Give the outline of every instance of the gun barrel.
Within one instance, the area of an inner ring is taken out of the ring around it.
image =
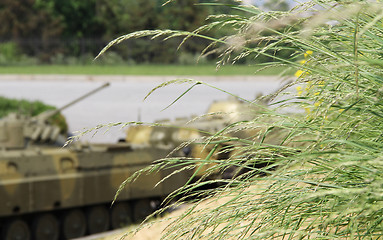
[[[44,120],[44,121],[52,116],[69,107],[86,98],[93,94],[110,85],[110,83],[106,83],[101,86],[76,99],[61,107],[52,111],[44,112],[35,117],[37,117],[37,119]]]
[[[57,114],[59,111],[60,113],[60,111],[65,109],[72,105],[73,105],[82,100],[93,94],[110,85],[110,83],[106,83],[101,86],[95,89],[80,97],[61,107],[55,110]]]

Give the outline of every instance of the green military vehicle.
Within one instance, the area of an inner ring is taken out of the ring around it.
[[[196,179],[203,177],[210,179],[231,178],[242,170],[233,166],[228,168],[224,171],[210,171],[216,164],[213,160],[223,160],[228,159],[237,154],[236,149],[230,146],[233,144],[241,145],[240,141],[235,144],[235,140],[226,142],[221,140],[220,145],[212,155],[211,152],[215,144],[206,144],[206,139],[221,131],[224,137],[234,138],[249,140],[256,142],[263,140],[266,144],[280,144],[287,134],[287,131],[275,128],[269,131],[266,137],[262,136],[266,129],[266,124],[252,122],[263,112],[267,110],[269,102],[269,98],[265,97],[252,104],[231,96],[228,99],[215,101],[211,103],[206,112],[203,116],[192,118],[180,118],[173,121],[167,120],[156,121],[159,123],[153,126],[147,125],[140,125],[132,126],[127,129],[125,141],[132,144],[173,149],[185,145],[188,141],[190,144],[182,149],[185,155],[194,159],[198,162],[198,159],[204,160],[209,155],[212,163],[205,163],[197,168],[195,175]],[[237,122],[244,122],[242,125],[236,126],[231,125]],[[228,131],[223,131],[226,127]],[[206,176],[207,171],[210,173]]]
[[[171,170],[163,170],[147,175],[143,175],[134,182],[127,185],[119,195],[116,202],[111,206],[112,201],[121,183],[136,171],[151,164],[155,160],[165,157],[170,152],[166,149],[126,143],[106,144],[84,144],[76,142],[68,147],[63,148],[57,145],[61,137],[59,128],[50,124],[47,120],[56,113],[106,86],[105,85],[53,112],[45,112],[35,117],[29,117],[12,114],[0,120],[0,240],[46,240],[71,239],[120,227],[130,222],[141,220],[153,211],[156,203],[187,181],[189,175],[185,172],[175,175],[155,187],[156,183],[169,174]]]

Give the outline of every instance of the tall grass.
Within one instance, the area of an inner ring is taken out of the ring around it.
[[[199,202],[170,225],[164,234],[164,239],[379,239],[383,234],[383,161],[382,155],[383,81],[382,69],[383,63],[383,6],[380,2],[364,1],[317,1],[313,0],[298,6],[288,12],[264,12],[252,6],[233,6],[243,13],[239,15],[224,15],[212,16],[209,23],[193,32],[185,32],[169,30],[140,31],[123,36],[111,42],[101,53],[111,46],[129,38],[146,36],[171,38],[181,36],[206,38],[212,42],[202,54],[207,54],[212,51],[221,53],[217,65],[233,63],[244,57],[270,56],[276,60],[269,66],[284,65],[295,69],[297,78],[290,85],[297,89],[279,102],[276,111],[264,109],[259,111],[257,117],[233,123],[207,138],[204,144],[212,149],[205,159],[171,159],[162,161],[160,167],[165,167],[169,164],[203,164],[215,162],[206,173],[222,171],[236,165],[244,173],[235,175],[232,179],[212,180],[226,183],[222,187],[208,190],[210,194],[204,196],[203,200],[212,202],[208,207],[198,207]],[[235,31],[232,35],[214,39],[205,34],[206,29],[229,27]],[[282,114],[280,109],[293,106],[304,109],[305,115]],[[199,181],[181,189],[182,193],[201,187],[207,182]],[[211,156],[217,153],[230,151],[230,157],[219,162]],[[288,59],[279,58],[276,53],[283,50],[294,51]],[[234,135],[240,130],[249,131],[252,135],[242,138]]]

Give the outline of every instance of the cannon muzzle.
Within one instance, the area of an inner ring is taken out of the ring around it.
[[[69,107],[79,102],[88,97],[105,88],[109,86],[110,84],[111,83],[106,83],[101,86],[89,92],[61,107],[57,109],[43,112],[36,116],[31,119],[36,121],[43,122],[45,121],[56,114]]]

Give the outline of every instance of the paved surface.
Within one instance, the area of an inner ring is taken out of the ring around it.
[[[162,119],[168,119],[173,120],[179,117],[187,117],[204,114],[213,101],[227,98],[228,94],[204,85],[199,85],[185,95],[171,107],[163,110],[192,85],[188,84],[173,84],[155,91],[149,98],[143,101],[144,97],[154,88],[165,81],[177,79],[176,76],[103,76],[75,75],[0,75],[0,96],[19,99],[38,100],[57,107],[63,106],[82,95],[98,87],[104,82],[111,82],[109,87],[62,111],[67,119],[71,132],[80,131],[95,127],[100,124],[136,121],[152,122]],[[198,76],[189,78],[205,82],[246,99],[251,100],[259,93],[268,94],[278,89],[281,85],[281,81],[278,77],[246,76],[225,76],[221,77],[209,76]],[[83,137],[82,141],[99,142],[115,142],[125,135],[125,130],[115,127],[107,131],[102,130],[94,136],[90,135]]]

